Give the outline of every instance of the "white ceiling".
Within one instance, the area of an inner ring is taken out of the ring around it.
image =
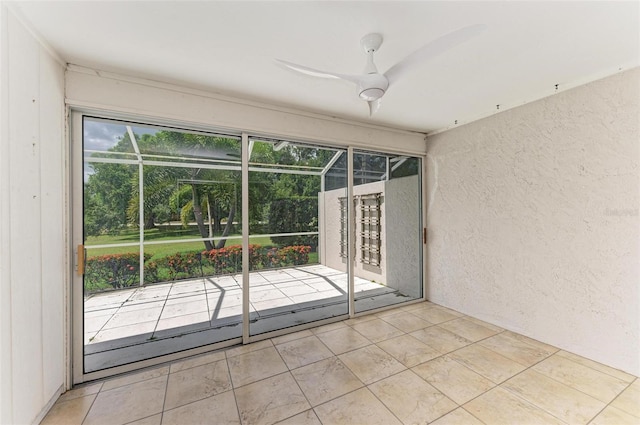
[[[640,2],[401,2],[397,1],[375,2],[229,2],[47,1],[11,3],[11,7],[66,61],[70,63],[185,85],[256,101],[404,129],[431,132],[495,113],[498,105],[503,110],[553,93],[558,83],[560,91],[640,64]],[[483,34],[423,64],[387,92],[378,113],[369,119],[367,104],[356,97],[355,89],[350,83],[301,75],[276,65],[274,57],[324,70],[350,74],[360,73],[365,66],[365,56],[359,44],[360,37],[371,32],[380,32],[384,37],[382,48],[376,55],[376,63],[381,73],[427,42],[456,29],[478,23],[486,24],[488,28]]]

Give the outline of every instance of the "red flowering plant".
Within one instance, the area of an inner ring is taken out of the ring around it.
[[[166,269],[168,277],[170,280],[184,279],[203,276],[201,259],[203,254],[199,251],[194,251],[192,252],[178,252],[157,260],[157,267],[160,269]]]
[[[284,247],[278,250],[278,255],[280,258],[283,265],[300,265],[307,264],[309,260],[309,253],[311,249],[311,246],[296,245],[294,246],[290,246]]]
[[[138,253],[125,253],[123,254],[110,254],[91,257],[86,260],[85,268],[84,283],[85,291],[92,292],[111,289],[119,289],[129,287],[139,283],[139,277],[140,257]],[[144,261],[149,259],[150,255],[144,254]]]

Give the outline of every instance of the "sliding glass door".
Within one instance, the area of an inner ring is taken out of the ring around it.
[[[81,382],[190,354],[239,343],[245,343],[298,329],[349,317],[362,312],[422,298],[422,259],[421,158],[247,135],[191,130],[74,114],[73,126],[76,136],[74,192],[74,242],[77,247],[77,275],[74,286],[74,380]]]
[[[346,169],[339,164],[345,164],[346,150],[316,146],[279,140],[252,138],[249,142],[250,157],[249,161],[250,267],[249,281],[250,311],[256,315],[250,322],[250,334],[255,335],[348,314],[348,279],[346,257],[340,257],[337,262],[327,262],[326,244],[331,243],[330,250],[339,249],[339,239],[326,239],[326,232],[332,231],[337,222],[327,223],[327,209],[339,208],[339,198],[346,198]],[[335,181],[343,182],[334,190],[337,197],[326,203],[325,190],[336,186]]]

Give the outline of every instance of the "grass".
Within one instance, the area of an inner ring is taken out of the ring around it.
[[[139,241],[139,231],[128,230],[115,235],[88,236],[85,242],[85,248],[87,248],[87,258],[103,255],[114,254],[135,253],[139,252],[139,246],[111,247],[92,249],[90,246],[126,243],[135,243]],[[205,244],[201,241],[195,242],[179,242],[163,244],[145,244],[144,249],[145,253],[152,255],[151,259],[155,260],[179,252],[205,250]],[[145,230],[145,241],[158,242],[200,238],[198,231],[192,228],[187,229],[163,227]],[[250,236],[249,243],[264,246],[274,245],[270,237],[257,235]],[[227,240],[226,246],[241,245],[240,234],[231,234],[236,238]],[[310,263],[317,262],[317,253],[310,253]],[[219,239],[213,239],[215,243]]]

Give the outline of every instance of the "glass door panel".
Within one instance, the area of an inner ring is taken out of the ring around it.
[[[250,323],[250,336],[284,328],[348,314],[348,289],[347,258],[339,255],[346,233],[340,234],[340,214],[340,200],[347,197],[346,150],[321,147],[277,140],[251,139],[249,163],[250,267],[249,283],[250,311],[254,315]],[[342,167],[338,163],[342,157]]]
[[[421,162],[420,158],[355,150],[353,160],[353,200],[355,219],[354,297],[355,296],[355,313],[422,298],[422,255]]]
[[[83,122],[84,168],[83,240],[86,252],[83,299],[83,372],[89,373],[242,336],[242,270],[241,227],[238,223],[241,209],[241,144],[238,138],[86,117]]]

